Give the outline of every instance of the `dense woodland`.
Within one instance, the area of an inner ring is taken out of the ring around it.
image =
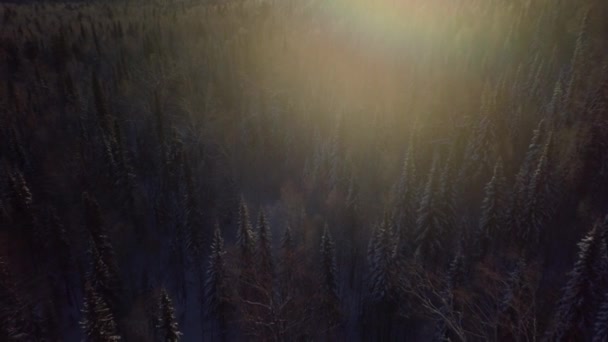
[[[116,2],[1,4],[0,14],[0,341],[429,341],[608,341],[608,19],[608,4],[601,0],[404,0],[400,1],[336,0],[245,0],[218,2]]]

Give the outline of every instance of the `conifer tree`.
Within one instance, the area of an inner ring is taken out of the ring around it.
[[[103,301],[115,318],[123,314],[122,295],[120,285],[120,281],[116,275],[112,273],[110,269],[104,261],[94,244],[91,245],[89,252],[91,259],[91,265],[89,271],[84,275],[87,282],[94,288],[96,295],[103,299]]]
[[[157,325],[158,333],[162,342],[178,342],[182,334],[178,329],[178,324],[176,321],[174,314],[174,310],[171,299],[165,289],[162,289],[160,294],[159,311],[158,321]]]
[[[187,241],[187,248],[193,261],[198,260],[202,251],[203,239],[201,232],[203,223],[202,215],[199,208],[199,205],[195,191],[195,184],[189,159],[184,156],[183,167],[183,172],[186,185],[184,202],[186,213]]]
[[[96,342],[104,342],[119,341],[120,337],[117,331],[117,325],[109,308],[103,298],[97,294],[93,286],[88,281],[85,285],[85,300],[83,310],[83,318],[80,323],[87,341]]]
[[[503,172],[502,163],[499,159],[494,169],[494,174],[492,178],[485,188],[485,198],[482,204],[479,228],[476,238],[477,242],[477,249],[476,254],[483,258],[493,245],[492,241],[500,241],[502,237],[507,237],[504,234],[507,228],[505,222],[506,217],[505,215],[506,203],[505,199],[506,193],[505,185],[506,181]]]
[[[114,126],[113,122],[113,118],[109,111],[100,81],[96,72],[93,72],[92,77],[92,83],[93,97],[99,121],[99,124],[105,136],[113,137],[112,131]]]
[[[50,208],[48,213],[49,217],[47,223],[50,227],[49,231],[50,247],[51,251],[57,255],[59,259],[59,267],[65,276],[72,264],[72,258],[71,247],[65,227],[60,220],[54,208]]]
[[[296,256],[295,245],[293,239],[291,227],[287,225],[281,242],[281,246],[280,250],[281,254],[280,261],[280,269],[279,273],[281,292],[281,296],[286,297],[291,291],[293,286],[294,276],[295,260]]]
[[[537,161],[542,150],[544,137],[543,134],[546,128],[545,120],[541,120],[533,133],[533,136],[527,150],[526,154],[515,179],[514,190],[514,194],[512,198],[511,209],[511,218],[508,226],[518,229],[524,225],[525,208],[525,204],[528,192],[530,181]]]
[[[450,253],[455,246],[453,242],[455,239],[457,230],[456,197],[453,173],[454,153],[453,149],[451,149],[448,156],[440,177],[439,189],[439,193],[437,197],[437,207],[442,214],[443,220],[443,227],[444,253]]]
[[[398,240],[393,231],[393,224],[387,214],[376,230],[376,236],[371,252],[370,268],[368,281],[370,296],[369,309],[372,309],[366,314],[370,315],[369,320],[373,323],[377,324],[375,332],[379,334],[375,337],[380,340],[385,340],[390,339],[393,323],[395,311],[401,302],[405,280],[403,279],[404,271],[401,260],[401,255],[398,251]]]
[[[23,171],[26,175],[30,174],[31,168],[30,162],[20,135],[19,134],[17,129],[12,125],[7,131],[6,135],[9,136],[4,140],[7,140],[7,153],[6,155],[9,161],[19,169]]]
[[[18,170],[9,176],[9,187],[10,195],[9,199],[12,207],[13,213],[12,217],[13,221],[13,225],[18,231],[18,235],[22,237],[27,245],[30,249],[30,253],[39,253],[38,248],[43,247],[38,243],[36,227],[36,221],[33,206],[33,202],[31,193],[27,183],[21,173]]]
[[[204,291],[204,295],[207,313],[217,319],[220,327],[220,333],[223,340],[225,332],[228,304],[228,288],[226,264],[225,259],[224,243],[218,223],[216,225],[211,246],[211,254],[209,258],[209,263],[207,269]]]
[[[498,308],[498,335],[501,340],[516,340],[520,339],[528,334],[530,328],[525,327],[529,322],[528,317],[534,312],[535,298],[534,291],[526,279],[527,265],[524,258],[522,256],[518,261],[513,270],[509,272],[507,277],[506,286],[500,300]]]
[[[238,216],[236,238],[236,244],[238,256],[237,262],[239,273],[239,292],[241,296],[249,297],[252,293],[251,286],[254,279],[254,268],[252,264],[254,260],[255,244],[255,236],[251,225],[247,206],[243,198],[240,199]]]
[[[123,142],[121,128],[118,120],[114,120],[114,135],[113,146],[112,148],[118,174],[115,183],[123,188],[127,198],[127,202],[131,211],[133,210],[134,202],[133,193],[135,189],[135,174],[131,162],[128,157],[128,152],[126,147]]]
[[[410,143],[403,165],[401,177],[396,187],[395,201],[396,221],[398,226],[400,249],[402,253],[409,253],[409,250],[412,248],[411,243],[415,238],[414,234],[416,227],[417,212],[416,207],[418,199],[416,177],[416,171],[413,150],[413,144]]]
[[[243,199],[241,199],[238,216],[237,237],[237,244],[239,251],[240,266],[243,268],[247,266],[251,262],[255,247],[255,236],[250,221],[248,209]]]
[[[403,272],[400,266],[400,258],[397,252],[397,246],[394,236],[391,222],[386,217],[376,231],[376,236],[371,254],[369,284],[371,297],[374,302],[381,303],[387,303],[397,301],[400,294],[399,288],[403,283],[401,276]]]
[[[466,260],[461,247],[459,249],[452,261],[451,261],[448,269],[447,280],[447,285],[450,292],[464,285],[467,277]]]
[[[321,241],[321,294],[320,292],[321,299],[320,308],[322,313],[328,318],[324,321],[328,323],[329,327],[332,327],[338,323],[340,318],[340,298],[338,293],[337,280],[337,274],[334,243],[328,227],[326,224]]]
[[[608,340],[608,292],[607,292],[602,302],[595,321],[594,325],[593,338],[593,342],[603,342]]]
[[[571,61],[571,70],[565,94],[566,108],[563,112],[567,123],[571,123],[573,119],[572,113],[578,113],[582,112],[587,103],[589,87],[589,77],[586,77],[589,70],[588,62],[590,57],[589,52],[590,45],[588,32],[589,10],[587,9],[579,25],[577,38],[573,55]]]
[[[271,234],[270,229],[263,211],[260,211],[258,223],[257,245],[255,251],[256,273],[258,284],[268,294],[272,293],[272,287],[274,271],[274,264],[272,256],[271,243]]]
[[[93,251],[99,255],[100,259],[107,268],[109,273],[112,278],[117,280],[119,277],[119,273],[114,250],[109,238],[105,229],[101,212],[99,205],[96,200],[87,193],[83,193],[83,198],[85,217],[85,225],[90,234],[94,247]]]
[[[439,205],[440,201],[438,197],[440,196],[440,181],[438,173],[438,162],[437,157],[435,157],[424,192],[418,212],[417,229],[418,236],[416,240],[417,246],[416,256],[422,259],[425,263],[434,264],[440,261],[445,248],[444,234],[445,220],[444,214]]]
[[[595,288],[594,283],[598,279],[599,273],[604,270],[598,269],[598,261],[602,256],[598,254],[606,250],[601,247],[606,242],[601,237],[606,233],[601,231],[606,229],[606,225],[596,225],[582,240],[579,244],[579,250],[578,259],[569,275],[569,279],[563,291],[563,294],[558,304],[557,310],[554,321],[554,327],[549,331],[548,336],[551,340],[578,340],[585,336],[584,332],[589,328],[592,320],[591,316],[594,312],[593,308],[599,295],[594,292]]]
[[[531,248],[535,248],[542,238],[543,228],[547,220],[552,215],[552,201],[551,196],[553,191],[551,187],[551,177],[549,169],[549,156],[551,144],[551,134],[541,153],[536,167],[531,177],[524,202],[525,204],[523,220],[521,222],[520,233],[523,241],[527,241],[527,247]]]
[[[470,176],[477,177],[484,175],[489,171],[490,171],[495,162],[495,155],[493,150],[495,145],[496,135],[496,129],[493,122],[488,113],[484,113],[476,128],[472,139],[467,150],[467,154],[474,163],[470,166],[474,168],[471,172]]]

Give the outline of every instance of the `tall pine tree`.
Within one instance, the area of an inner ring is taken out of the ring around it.
[[[482,203],[481,214],[478,231],[476,235],[476,249],[475,254],[483,258],[492,247],[497,247],[493,242],[502,240],[508,228],[505,221],[506,197],[506,181],[503,173],[502,162],[499,160],[494,169],[494,174],[492,178],[485,188],[485,198]]]
[[[85,285],[85,300],[83,310],[83,319],[80,324],[84,332],[85,338],[86,341],[97,342],[106,342],[119,341],[120,337],[117,331],[117,325],[111,312],[108,306],[102,297],[97,294],[91,283],[87,282]]]
[[[225,340],[226,329],[229,300],[229,288],[225,257],[224,243],[218,223],[216,225],[211,246],[211,254],[209,258],[209,263],[207,269],[204,291],[204,295],[207,314],[216,319],[219,325],[221,340]]]
[[[165,289],[162,289],[160,294],[159,311],[158,321],[157,326],[158,332],[158,336],[160,336],[162,342],[178,342],[182,334],[178,329],[178,324],[175,318],[174,314],[174,310],[171,299]]]
[[[445,235],[444,229],[446,224],[444,214],[441,210],[440,201],[440,181],[438,171],[438,159],[436,155],[434,159],[418,212],[417,229],[417,237],[416,241],[417,245],[416,256],[418,258],[428,265],[438,265],[442,260],[445,255],[446,242],[444,241]]]
[[[272,296],[274,275],[274,264],[272,255],[271,236],[271,232],[264,213],[260,211],[258,222],[258,226],[257,243],[255,252],[256,274],[257,284],[264,293],[268,296]]]
[[[582,240],[579,244],[579,251],[578,258],[570,275],[558,305],[554,321],[554,326],[547,335],[550,340],[580,340],[586,338],[586,333],[591,327],[591,322],[593,321],[594,307],[597,303],[598,295],[595,283],[601,275],[602,270],[600,261],[606,249],[601,246],[605,244],[605,231],[608,225],[596,225]]]
[[[328,330],[338,324],[341,316],[340,303],[340,299],[338,291],[336,262],[335,253],[335,248],[333,240],[327,225],[325,225],[321,241],[321,286],[320,297],[321,295],[320,309],[324,319],[321,320],[328,324]]]

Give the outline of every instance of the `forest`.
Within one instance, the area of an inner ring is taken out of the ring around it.
[[[608,341],[608,2],[601,0],[157,0],[0,2],[0,341],[593,341]]]

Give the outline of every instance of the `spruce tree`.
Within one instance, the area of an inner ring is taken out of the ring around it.
[[[496,128],[492,118],[490,117],[489,113],[484,113],[477,125],[473,134],[473,139],[471,140],[466,153],[469,158],[474,164],[469,164],[471,168],[470,169],[471,174],[467,176],[475,178],[484,175],[491,170],[492,167],[495,163],[495,158],[494,147],[496,143]]]
[[[453,175],[454,151],[451,149],[447,158],[443,169],[441,173],[439,187],[439,192],[436,198],[437,202],[437,207],[443,219],[442,229],[443,233],[444,249],[445,254],[449,253],[454,249],[455,245],[453,242],[455,239],[457,230],[456,197],[456,192]]]
[[[113,118],[109,111],[100,81],[96,72],[94,71],[92,75],[92,86],[93,96],[94,102],[98,117],[100,127],[105,136],[113,136],[112,132],[114,124],[113,123]]]
[[[91,237],[92,242],[91,247],[91,253],[93,265],[93,274],[96,287],[96,291],[104,296],[104,298],[115,314],[119,312],[121,293],[121,286],[120,275],[116,260],[115,253],[104,226],[100,208],[96,200],[85,192],[83,199],[85,210],[85,223]]]
[[[195,184],[189,159],[184,156],[184,161],[182,167],[186,185],[184,203],[186,211],[187,242],[186,246],[193,262],[196,262],[200,257],[203,247],[203,238],[202,234],[203,220],[195,190]]]
[[[23,240],[33,254],[37,255],[41,246],[37,238],[36,223],[36,217],[34,213],[33,202],[31,193],[29,187],[22,174],[18,170],[9,176],[9,198],[12,209],[12,213],[13,227],[18,229],[17,233]]]
[[[335,256],[335,246],[327,224],[325,226],[321,241],[321,288],[320,294],[321,300],[320,304],[321,313],[327,318],[322,321],[327,322],[330,328],[338,324],[340,317],[340,298],[338,293],[336,261]]]
[[[383,221],[376,230],[375,244],[372,249],[370,257],[371,257],[369,277],[368,282],[370,294],[369,309],[371,309],[368,313],[370,322],[377,324],[375,332],[379,334],[375,337],[380,340],[386,340],[390,338],[392,330],[392,325],[396,309],[401,302],[403,292],[402,288],[405,282],[403,278],[404,272],[401,261],[401,255],[398,251],[398,245],[396,235],[393,231],[393,224],[387,214]]]
[[[264,292],[269,296],[272,292],[272,288],[274,276],[274,264],[272,255],[271,238],[271,234],[270,229],[263,211],[260,211],[258,222],[257,246],[255,251],[256,273],[258,284]]]
[[[253,263],[254,263],[255,242],[256,242],[255,236],[250,222],[248,209],[243,199],[242,198],[239,207],[236,238],[236,244],[238,256],[237,262],[239,273],[239,292],[240,296],[248,298],[252,296],[255,271]]]
[[[558,305],[554,321],[554,327],[549,331],[548,338],[552,340],[578,340],[585,336],[585,332],[590,326],[591,320],[590,315],[594,312],[593,307],[598,297],[598,293],[594,293],[595,288],[594,283],[600,275],[601,269],[598,269],[598,260],[603,256],[597,255],[606,250],[601,246],[606,242],[601,238],[605,233],[601,231],[607,228],[603,225],[596,225],[579,243],[579,251],[578,258],[570,275]]]
[[[373,302],[386,304],[397,301],[400,294],[399,288],[404,284],[400,276],[403,274],[400,263],[400,257],[396,247],[395,239],[391,222],[386,217],[376,231],[376,237],[374,240],[374,246],[370,256],[371,257],[369,281],[371,299]]]
[[[416,256],[424,262],[430,265],[435,265],[440,262],[444,253],[446,246],[444,239],[445,235],[444,228],[446,224],[444,214],[441,210],[440,205],[440,181],[438,173],[438,160],[435,156],[429,175],[428,179],[418,212],[417,229],[417,237],[416,241],[417,245]]]
[[[534,310],[534,291],[528,283],[526,277],[527,265],[523,257],[518,260],[514,268],[508,274],[505,288],[500,300],[498,308],[498,332],[500,340],[516,340],[520,339],[526,335],[527,331],[520,328],[527,323],[527,315]]]
[[[482,203],[481,214],[478,231],[476,235],[476,254],[483,258],[492,247],[498,247],[493,244],[493,241],[501,241],[503,237],[507,237],[505,234],[507,227],[505,223],[506,195],[506,181],[503,173],[502,162],[499,160],[494,169],[494,174],[492,178],[485,188],[485,198]]]
[[[292,290],[294,284],[293,283],[295,275],[295,260],[296,256],[295,245],[293,239],[291,227],[287,225],[281,242],[280,253],[280,264],[279,277],[281,294],[284,298],[288,296]]]
[[[85,285],[85,300],[83,310],[83,318],[80,323],[87,341],[96,342],[108,342],[120,340],[117,330],[117,325],[109,308],[103,298],[97,294],[93,286],[88,281]]]
[[[103,219],[99,205],[95,199],[87,193],[83,193],[83,197],[85,224],[87,229],[97,250],[103,261],[109,268],[110,272],[117,274],[117,269],[114,250],[110,242],[107,231],[104,226]]]
[[[407,255],[413,247],[412,242],[415,237],[417,214],[416,206],[418,200],[415,162],[413,152],[413,145],[411,142],[403,163],[402,173],[396,188],[394,209],[396,213],[396,221],[398,225],[400,251]]]
[[[216,225],[211,246],[211,254],[209,258],[209,263],[207,269],[204,291],[204,298],[207,314],[217,319],[220,327],[220,333],[223,340],[225,332],[227,315],[229,293],[226,264],[225,258],[224,243],[218,223]]]
[[[248,265],[251,261],[255,247],[255,236],[251,225],[249,216],[248,209],[243,199],[242,198],[239,207],[238,219],[237,228],[237,241],[236,243],[239,250],[239,256],[242,267]]]
[[[450,292],[464,285],[467,279],[467,266],[465,257],[461,247],[458,251],[450,263],[448,270],[447,277],[447,286]]]
[[[608,292],[606,292],[595,320],[593,334],[593,342],[603,342],[608,341]]]
[[[21,136],[18,131],[13,125],[7,131],[6,136],[7,134],[7,151],[6,156],[12,165],[14,165],[28,175],[31,174],[31,165],[22,140]]]
[[[72,258],[71,247],[65,227],[60,220],[54,208],[49,208],[48,215],[49,234],[49,246],[51,251],[58,256],[58,265],[61,271],[66,278],[73,261]]]
[[[525,218],[524,218],[526,209],[525,205],[528,194],[529,185],[537,162],[543,148],[544,134],[546,128],[545,121],[541,120],[533,133],[533,136],[527,150],[526,154],[515,179],[514,189],[514,193],[511,204],[511,217],[509,220],[509,226],[519,230],[524,224]]]
[[[527,242],[526,247],[530,249],[536,249],[543,236],[544,231],[543,228],[552,214],[552,203],[554,200],[550,197],[553,193],[552,187],[551,176],[549,168],[549,157],[551,145],[551,135],[550,135],[541,153],[535,169],[531,177],[527,190],[526,196],[524,200],[525,206],[523,211],[524,215],[520,228],[520,236],[522,240]]]
[[[165,289],[162,289],[160,294],[159,311],[158,321],[157,325],[158,333],[162,342],[178,342],[182,334],[178,329],[178,324],[176,321],[174,314],[174,309],[170,298],[168,294]]]

